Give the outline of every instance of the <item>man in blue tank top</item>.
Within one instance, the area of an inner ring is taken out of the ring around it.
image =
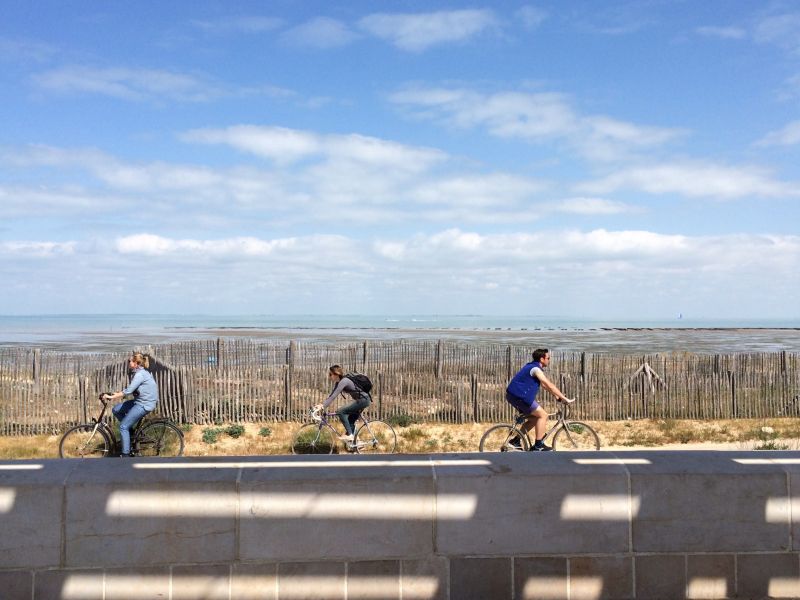
[[[569,403],[575,401],[566,397],[546,376],[543,369],[550,365],[549,349],[536,349],[533,353],[531,362],[525,364],[511,380],[506,388],[506,400],[522,414],[528,416],[527,420],[522,424],[523,431],[528,432],[535,428],[535,442],[532,451],[548,451],[552,448],[543,443],[548,413],[537,403],[536,398],[541,386],[555,396],[557,400]],[[516,439],[510,443],[521,448],[520,440]]]

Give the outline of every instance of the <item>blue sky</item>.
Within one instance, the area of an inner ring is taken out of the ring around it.
[[[244,314],[355,313],[537,314],[597,318],[797,318],[800,290],[800,6],[795,2],[654,0],[469,4],[421,2],[5,2],[0,23],[0,242],[0,314],[107,312]]]

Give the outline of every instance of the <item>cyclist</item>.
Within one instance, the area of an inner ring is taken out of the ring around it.
[[[557,400],[567,403],[572,403],[575,399],[568,399],[546,376],[543,369],[549,365],[550,361],[549,349],[536,349],[532,355],[532,361],[524,365],[510,381],[506,390],[506,400],[523,415],[528,417],[521,426],[526,433],[535,428],[535,442],[531,450],[538,451],[549,451],[553,449],[543,443],[545,432],[548,413],[537,403],[536,399],[540,386],[555,396]],[[518,437],[510,441],[514,446],[522,448]]]
[[[333,365],[329,368],[328,377],[333,383],[334,387],[331,393],[322,404],[318,404],[313,407],[315,411],[326,409],[339,394],[347,394],[353,399],[352,403],[339,409],[336,413],[345,428],[346,434],[340,438],[346,442],[353,442],[354,424],[360,415],[370,404],[372,400],[370,394],[358,387],[350,378],[346,377],[341,365]]]
[[[158,386],[152,375],[147,369],[149,365],[149,359],[140,353],[134,353],[129,359],[128,366],[133,375],[127,387],[122,390],[112,394],[104,394],[104,399],[114,401],[122,399],[127,395],[133,395],[134,399],[121,402],[112,408],[112,412],[119,422],[119,427],[122,446],[121,457],[130,457],[130,443],[131,431],[144,416],[154,410],[159,400]]]

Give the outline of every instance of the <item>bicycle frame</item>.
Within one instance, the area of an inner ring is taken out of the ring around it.
[[[551,417],[555,417],[555,422],[546,432],[542,439],[545,440],[549,438],[552,434],[560,428],[563,427],[567,430],[567,435],[571,440],[571,435],[567,426],[569,409],[568,405],[563,405],[559,404],[556,411],[552,413],[547,414],[548,420]],[[519,426],[529,419],[529,415],[518,415],[514,421],[515,426]],[[528,439],[530,446],[530,438],[527,431],[520,429],[520,432],[524,434]]]
[[[328,412],[319,414],[319,420],[318,422],[320,431],[323,427],[327,427],[335,435],[337,439],[340,437],[338,432],[334,426],[328,421],[328,417],[336,417],[338,416],[336,412]],[[354,433],[362,427],[366,427],[368,431],[372,434],[372,432],[369,428],[369,422],[364,418],[362,413],[357,418],[356,422],[362,422],[359,426],[354,429]],[[352,452],[357,449],[354,441],[345,444],[348,451]],[[314,414],[312,410],[312,415]]]

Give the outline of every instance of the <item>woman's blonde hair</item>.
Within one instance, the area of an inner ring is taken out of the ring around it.
[[[137,352],[132,354],[131,359],[134,362],[138,365],[144,367],[145,369],[149,368],[149,357]]]
[[[329,367],[329,372],[339,377],[340,379],[344,377],[344,372],[343,368],[339,365],[333,365]]]

